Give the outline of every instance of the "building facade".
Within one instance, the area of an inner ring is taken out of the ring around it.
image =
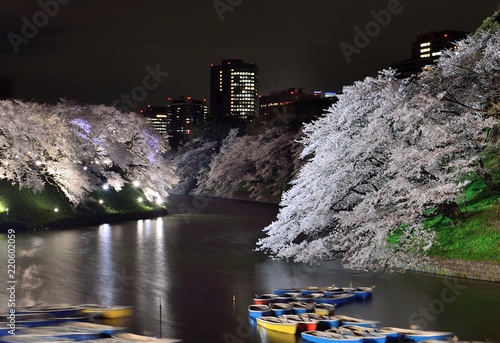
[[[249,121],[258,116],[259,110],[258,83],[259,85],[258,69],[256,65],[252,63],[246,63],[238,59],[223,60],[221,65],[211,65],[210,78],[210,115],[214,117],[221,117],[228,116],[240,119],[240,120]]]
[[[180,96],[176,98],[168,98],[167,106],[154,106],[148,105],[147,109],[141,111],[148,122],[150,122],[157,132],[164,136],[172,147],[177,147],[184,144],[188,141],[194,127],[201,124],[206,120],[208,113],[207,103],[206,99],[196,99],[189,96]]]
[[[392,63],[391,67],[399,72],[400,77],[407,77],[421,72],[424,67],[433,63],[442,53],[446,49],[455,48],[454,43],[466,37],[468,33],[466,32],[450,30],[443,30],[445,31],[430,32],[417,35],[416,41],[412,42],[412,50],[411,59],[401,61]]]
[[[260,113],[259,113],[262,118],[270,114],[274,111],[281,106],[287,105],[300,100],[306,100],[315,98],[315,94],[307,94],[305,88],[290,88],[283,90],[271,91],[269,95],[264,95],[259,98]]]

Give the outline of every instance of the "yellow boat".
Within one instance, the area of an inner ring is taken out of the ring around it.
[[[267,329],[294,335],[296,333],[298,324],[297,322],[291,322],[284,318],[269,316],[262,316],[257,318],[256,317],[257,324]]]
[[[120,305],[112,306],[107,306],[87,304],[88,305],[81,305],[82,310],[81,311],[82,313],[91,315],[92,316],[104,318],[109,319],[113,319],[127,317],[131,316],[133,312],[133,308],[130,306],[118,306]]]

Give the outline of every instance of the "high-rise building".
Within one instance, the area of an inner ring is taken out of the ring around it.
[[[147,121],[152,124],[153,127],[157,132],[166,137],[168,137],[170,134],[172,126],[172,116],[167,106],[156,106],[148,105],[146,109],[141,111],[141,114],[144,115]]]
[[[156,106],[148,105],[147,109],[140,112],[145,116],[147,121],[150,122],[157,132],[165,136],[171,146],[176,147],[183,144],[188,141],[193,128],[206,120],[208,114],[206,99],[195,99],[189,96],[180,96],[176,98],[168,98],[168,102],[166,106]]]
[[[193,128],[206,120],[208,113],[206,99],[195,99],[190,96],[181,96],[176,98],[168,98],[168,103],[167,108],[172,117],[172,122],[169,141],[172,146],[176,146],[181,145],[188,141]]]
[[[417,40],[412,43],[412,54],[410,59],[392,63],[392,68],[397,70],[402,78],[421,72],[424,67],[433,63],[441,54],[443,50],[453,48],[455,47],[454,43],[466,37],[468,33],[466,32],[450,30],[443,30],[445,31],[430,32],[417,35]]]
[[[223,60],[221,65],[211,65],[210,89],[210,116],[217,117],[230,116],[247,121],[259,115],[259,108],[258,85],[259,81],[257,65],[250,63],[246,63],[239,59]]]
[[[290,88],[283,90],[271,91],[269,95],[264,95],[260,96],[259,100],[260,112],[260,116],[267,116],[281,106],[287,105],[300,100],[306,100],[315,98],[315,94],[307,94],[305,88]]]

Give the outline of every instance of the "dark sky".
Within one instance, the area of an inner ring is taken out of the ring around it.
[[[150,76],[147,81],[147,99],[140,104],[165,104],[166,97],[188,95],[201,98],[209,98],[209,72],[211,63],[220,63],[222,59],[237,58],[258,64],[261,94],[268,94],[270,90],[303,86],[310,92],[317,89],[337,90],[389,66],[393,62],[410,57],[411,45],[418,33],[448,29],[464,31],[473,31],[497,8],[500,1],[494,0],[460,1],[452,0],[266,0],[62,0],[51,16],[44,14],[41,3],[53,4],[56,0],[26,1],[1,1],[0,8],[1,43],[0,48],[0,73],[14,75],[17,79],[17,96],[21,99],[54,102],[61,98],[75,99],[81,102],[110,104],[122,94],[141,94],[137,87],[142,87],[144,78],[150,73],[147,68],[160,70],[156,83]],[[355,26],[364,31],[366,24],[374,20],[373,12],[386,11],[391,6],[396,9],[388,21],[357,54],[352,54],[349,64],[339,46],[343,42],[354,46]],[[27,22],[38,24],[36,35],[26,30]],[[213,4],[231,9],[219,15]]]

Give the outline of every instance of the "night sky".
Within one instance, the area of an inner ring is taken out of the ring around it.
[[[167,97],[186,95],[209,99],[209,72],[211,63],[219,64],[222,59],[237,58],[257,64],[260,78],[260,93],[265,95],[276,88],[303,87],[309,92],[316,90],[337,91],[341,88],[389,66],[394,61],[410,58],[411,44],[419,33],[449,29],[463,31],[473,31],[498,8],[499,0],[464,1],[448,0],[289,0],[174,0],[58,0],[58,8],[54,7],[55,0],[21,1],[2,1],[0,5],[1,44],[0,49],[0,73],[14,76],[17,80],[17,98],[53,103],[60,98],[74,99],[81,102],[110,104],[123,94],[130,94],[134,88],[143,86],[144,79],[153,70],[157,70],[156,78],[150,76],[147,81],[147,97],[136,109],[147,104],[164,105]],[[367,23],[375,20],[373,13],[390,13],[390,19],[386,16],[384,26],[372,23],[370,41],[356,53],[350,55],[350,64],[340,48],[342,42],[355,47],[355,26],[364,32]],[[44,14],[42,3],[49,4],[50,15]],[[36,34],[26,28],[30,24],[35,24]]]

